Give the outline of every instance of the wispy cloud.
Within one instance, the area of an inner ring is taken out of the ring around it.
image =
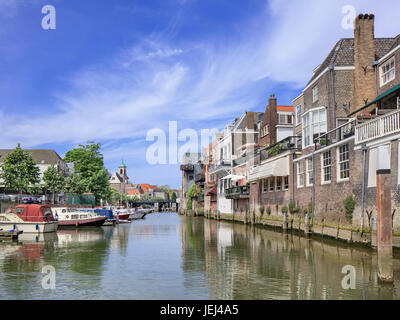
[[[1,145],[10,146],[18,141],[29,147],[43,144],[80,143],[89,140],[99,140],[107,142],[106,155],[110,163],[116,163],[116,157],[123,155],[135,162],[139,151],[143,162],[145,146],[144,139],[148,130],[154,127],[167,128],[169,120],[177,120],[181,127],[205,128],[210,121],[221,122],[232,118],[247,110],[264,104],[260,100],[269,96],[268,88],[283,83],[288,90],[300,90],[311,75],[311,71],[320,63],[340,37],[352,37],[352,31],[341,29],[342,9],[349,1],[330,1],[310,0],[304,1],[270,0],[260,12],[243,22],[239,31],[225,38],[208,37],[198,40],[187,37],[176,42],[172,36],[182,26],[184,11],[173,17],[167,31],[141,38],[133,44],[120,49],[103,61],[77,70],[73,74],[65,75],[65,89],[51,93],[57,103],[46,107],[47,111],[36,115],[16,115],[0,109]],[[400,19],[394,18],[400,7],[399,1],[386,1],[391,10],[387,11],[384,5],[377,6],[373,0],[361,1],[352,2],[358,12],[372,12],[376,14],[376,35],[394,36],[400,29]],[[15,7],[17,0],[1,0],[0,11]],[[120,143],[120,139],[131,139],[126,143]]]

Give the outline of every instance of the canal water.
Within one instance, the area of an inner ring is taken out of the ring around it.
[[[303,237],[262,228],[254,228],[242,224],[179,216],[175,213],[154,213],[141,220],[112,227],[91,228],[78,230],[61,230],[54,234],[36,235],[22,235],[18,242],[0,242],[0,299],[221,299],[398,299],[400,295],[400,259],[394,259],[394,285],[384,285],[379,283],[377,275],[377,257],[373,250],[336,243],[327,239],[309,240]],[[343,279],[342,268],[351,265],[355,271],[355,288],[346,290],[342,286]],[[55,289],[45,289],[48,274],[41,271],[55,270]]]

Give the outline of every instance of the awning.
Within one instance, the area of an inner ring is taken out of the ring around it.
[[[253,181],[266,178],[273,176],[289,176],[289,158],[287,155],[286,157],[280,158],[258,166],[249,171],[249,182]]]
[[[245,178],[245,176],[239,175],[236,176],[232,178],[231,177],[231,181],[236,181],[241,180]]]
[[[237,175],[230,174],[226,176],[221,179],[221,180],[232,179],[230,180],[235,181],[240,180],[244,178],[244,176],[238,175]]]
[[[205,195],[208,196],[213,194],[217,194],[217,188],[215,185],[214,187],[206,191]]]
[[[387,91],[380,95],[375,99],[364,106],[356,110],[349,114],[348,113],[348,117],[350,117],[355,114],[367,108],[373,104],[377,103],[379,101],[385,97],[399,89],[400,89],[400,85],[398,85],[393,88]]]

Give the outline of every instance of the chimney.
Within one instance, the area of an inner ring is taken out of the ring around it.
[[[370,65],[375,59],[374,25],[374,14],[359,14],[354,21],[354,64],[355,68],[354,73],[354,86],[353,99],[350,111],[354,111],[370,102],[376,98],[375,79],[375,72],[374,67]]]

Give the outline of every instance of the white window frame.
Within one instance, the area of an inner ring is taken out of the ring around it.
[[[302,122],[302,105],[300,104],[296,106],[295,113],[295,120],[296,126],[301,124]]]
[[[317,123],[318,125],[318,134],[320,135],[322,130],[320,129],[324,126],[325,127],[325,131],[323,132],[327,132],[327,112],[326,108],[324,106],[315,108],[309,110],[303,114],[303,120],[302,135],[303,143],[302,148],[304,149],[314,144],[314,127]],[[306,139],[307,137],[306,132],[307,128],[309,131],[309,140],[307,145],[306,143]],[[325,115],[325,120],[321,121],[321,111],[324,111]],[[318,113],[318,122],[314,122],[314,113]]]
[[[332,181],[332,154],[331,150],[326,151],[321,153],[321,184],[330,184]],[[330,180],[325,180],[325,173],[324,169],[328,167],[330,167]],[[324,160],[324,154],[327,154],[325,153],[330,153],[329,160],[330,158],[330,163],[329,165],[325,165]]]
[[[312,157],[309,157],[305,159],[306,167],[306,186],[311,186],[314,184],[309,182],[312,177],[313,169],[312,167],[313,165]],[[309,164],[311,161],[311,171]]]
[[[317,102],[319,99],[319,94],[318,85],[315,85],[312,89],[312,99],[313,103]]]
[[[394,56],[388,60],[383,64],[379,67],[380,77],[380,85],[381,87],[387,84],[395,79],[396,66],[395,63],[395,58]],[[386,71],[383,69],[387,67],[389,67],[389,69]],[[390,65],[392,64],[393,62],[393,68],[390,69]],[[385,80],[385,77],[388,76],[388,78]],[[389,78],[390,77],[391,75],[391,78]]]
[[[289,176],[284,176],[283,179],[282,186],[282,190],[286,191],[289,190]],[[285,181],[286,179],[288,180],[286,185]]]
[[[297,162],[297,188],[301,188],[304,187],[305,174],[304,169],[304,162],[305,161],[301,160]],[[303,183],[300,183],[300,178],[301,174],[303,177]],[[302,165],[302,171],[300,171],[300,165]]]
[[[337,168],[337,181],[340,182],[349,181],[350,179],[350,147],[349,143],[347,143],[337,146],[337,162],[336,160]],[[345,162],[348,162],[349,164],[348,169],[349,173],[348,177],[344,178],[341,178],[341,174],[340,165]],[[344,161],[341,161],[340,158],[340,148],[346,145],[347,145],[348,145],[348,160]]]

